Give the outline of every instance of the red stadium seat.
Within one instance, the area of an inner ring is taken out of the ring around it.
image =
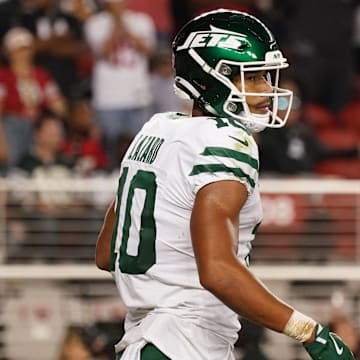
[[[312,125],[315,131],[322,128],[326,128],[335,126],[336,122],[335,115],[331,113],[328,109],[323,106],[313,103],[309,103],[304,105],[304,117],[309,124]]]
[[[323,161],[318,164],[315,169],[315,172],[322,175],[327,175],[338,176],[343,178],[356,179],[360,178],[360,173],[359,158],[337,158]],[[323,129],[319,130],[317,134],[320,141],[324,144],[333,149],[348,149],[352,147],[356,147],[359,141],[357,133],[349,129],[338,128],[332,127],[334,128]]]
[[[315,168],[315,172],[320,175],[334,176],[343,178],[352,179],[360,179],[360,168],[358,159],[331,159],[333,160],[328,160],[320,162]]]
[[[360,138],[360,101],[358,101],[350,104],[343,109],[337,116],[339,124],[344,125],[348,128],[356,132],[359,140]]]
[[[349,129],[338,127],[333,127],[329,128],[319,129],[317,132],[317,136],[321,142],[331,148],[336,149],[348,149],[352,147],[356,147],[359,141],[357,133]]]

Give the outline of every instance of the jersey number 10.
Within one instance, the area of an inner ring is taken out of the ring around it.
[[[155,245],[156,235],[156,227],[154,215],[155,200],[157,187],[155,174],[149,171],[139,170],[131,179],[125,203],[123,200],[123,192],[128,173],[128,167],[124,167],[121,175],[119,179],[118,190],[118,199],[116,209],[116,223],[112,234],[111,253],[111,270],[115,271],[117,264],[122,273],[133,274],[144,274],[156,261]],[[129,236],[132,223],[131,212],[136,189],[145,190],[145,197],[143,207],[140,215],[140,228],[137,233],[138,239]],[[128,254],[128,246],[129,242],[139,242],[136,256]],[[120,212],[123,216],[122,227],[119,224]],[[121,208],[121,203],[126,204],[123,212]],[[121,241],[116,241],[120,235]],[[119,253],[118,264],[116,259]]]

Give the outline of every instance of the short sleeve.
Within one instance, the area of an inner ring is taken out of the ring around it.
[[[216,133],[212,132],[202,137],[202,141],[198,148],[199,150],[196,155],[191,171],[189,175],[189,180],[194,192],[195,193],[204,186],[210,183],[225,180],[230,180],[237,181],[244,184],[249,194],[251,194],[257,185],[259,165],[257,145],[251,135],[242,129],[233,131],[219,131]]]

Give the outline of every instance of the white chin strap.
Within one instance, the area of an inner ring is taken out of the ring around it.
[[[244,111],[240,112],[241,117],[238,121],[242,124],[252,133],[257,133],[263,131],[267,126],[269,122],[271,114],[270,112],[267,114],[261,114],[247,113]]]

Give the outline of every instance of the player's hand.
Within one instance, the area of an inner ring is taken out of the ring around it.
[[[343,342],[341,338],[334,333],[330,332],[328,327],[322,327],[321,325],[317,325],[316,334],[316,338],[312,343],[308,344],[304,344],[305,349],[309,354],[313,360],[356,360],[347,345]]]

